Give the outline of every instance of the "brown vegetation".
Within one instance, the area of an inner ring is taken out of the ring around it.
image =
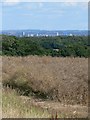
[[[78,104],[87,105],[88,99],[88,59],[86,58],[69,58],[47,57],[46,56],[40,57],[36,56],[18,57],[4,57],[6,56],[2,57],[3,64],[2,65],[2,71],[3,83],[5,86],[8,85],[16,89],[25,95],[33,95],[31,96],[42,98],[51,100],[58,101],[63,104],[71,104],[73,105]]]

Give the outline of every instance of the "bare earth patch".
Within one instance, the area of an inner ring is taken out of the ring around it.
[[[58,118],[84,118],[88,117],[88,107],[87,106],[79,105],[68,105],[62,104],[59,102],[49,101],[45,101],[37,99],[28,98],[28,97],[21,96],[22,99],[26,101],[26,102],[31,104],[37,107],[39,107],[43,109],[44,110],[49,110],[47,111],[51,114],[49,115],[55,115],[56,111],[57,112]]]

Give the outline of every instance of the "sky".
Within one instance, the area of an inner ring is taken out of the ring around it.
[[[3,7],[0,10],[0,15],[2,18],[0,21],[0,30],[14,30],[31,29],[48,30],[87,30],[88,28],[88,2],[79,2],[75,1],[67,2],[44,2],[40,1],[36,2],[29,1],[25,2],[20,2],[20,0],[13,0],[13,3],[12,0],[3,0],[5,1],[0,3],[0,8]]]

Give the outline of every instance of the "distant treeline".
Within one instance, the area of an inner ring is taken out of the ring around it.
[[[88,44],[88,36],[65,36],[49,37],[25,37],[19,38],[21,37],[10,36],[2,35],[2,55],[15,56],[22,56],[33,55],[37,55],[44,56],[42,55],[51,56],[57,56],[57,57],[62,56],[64,57],[69,56],[78,57],[76,56],[83,57],[89,57],[90,55],[90,48]]]

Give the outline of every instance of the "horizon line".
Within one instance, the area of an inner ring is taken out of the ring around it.
[[[51,30],[49,29],[3,29],[1,30],[0,28],[0,31],[11,31],[9,30],[13,31],[26,30],[34,30],[47,31],[84,31],[82,30],[88,31],[88,29],[54,29],[56,30],[52,29]]]

